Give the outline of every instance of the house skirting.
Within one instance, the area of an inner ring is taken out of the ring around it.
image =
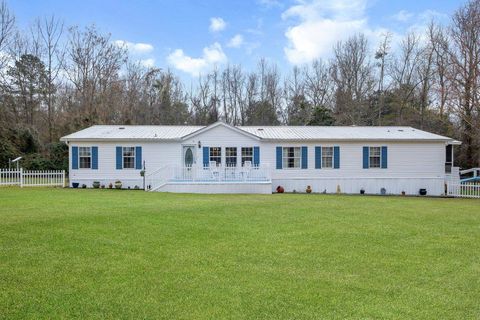
[[[271,182],[169,182],[155,191],[162,192],[185,193],[221,194],[271,194],[272,187]]]

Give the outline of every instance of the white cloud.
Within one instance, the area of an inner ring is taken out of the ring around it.
[[[402,10],[392,16],[393,19],[400,22],[406,22],[413,18],[414,14],[405,10]]]
[[[177,49],[172,52],[167,58],[168,62],[176,68],[187,73],[191,74],[193,76],[197,76],[206,71],[210,70],[216,65],[224,63],[228,60],[220,44],[216,42],[210,46],[203,49],[202,56],[198,58],[194,58],[186,55],[182,49]]]
[[[151,53],[154,49],[153,45],[146,43],[135,43],[123,40],[117,40],[113,42],[117,45],[117,46],[125,48],[131,53],[134,54],[142,54]]]
[[[147,68],[153,68],[155,65],[155,59],[151,58],[147,58],[149,59],[143,59],[139,61],[141,65]]]
[[[365,11],[366,11],[367,0],[317,0],[303,1],[299,0],[298,4],[291,7],[283,13],[282,18],[296,21],[286,30],[285,35],[288,41],[288,45],[284,49],[287,58],[291,63],[296,64],[306,63],[317,58],[327,58],[331,56],[333,46],[339,41],[344,40],[357,33],[363,33],[370,39],[378,39],[386,29],[373,29],[369,27]]]
[[[237,48],[241,47],[243,45],[244,41],[244,39],[242,35],[240,34],[236,34],[235,36],[231,38],[227,44],[228,47]]]
[[[222,18],[218,17],[214,17],[210,19],[210,23],[209,30],[212,32],[218,32],[224,30],[226,27],[226,23]]]

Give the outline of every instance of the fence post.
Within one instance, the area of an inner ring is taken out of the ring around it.
[[[62,170],[62,174],[63,188],[65,188],[66,180],[65,170]]]
[[[23,168],[20,168],[20,187],[23,188]]]

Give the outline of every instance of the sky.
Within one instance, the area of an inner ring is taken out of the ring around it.
[[[94,24],[101,32],[110,33],[113,43],[127,46],[133,58],[146,66],[152,66],[172,70],[183,78],[194,78],[219,66],[230,64],[242,65],[247,70],[254,69],[260,57],[277,64],[281,71],[288,71],[295,65],[301,65],[316,59],[331,59],[333,45],[339,41],[361,32],[366,35],[373,49],[377,47],[383,35],[388,32],[392,34],[393,47],[410,30],[422,31],[431,19],[444,23],[463,2],[452,0],[301,0],[286,1],[274,0],[226,0],[222,1],[190,0],[155,1],[139,0],[134,1],[118,0],[39,0],[7,0],[8,5],[15,14],[20,28],[27,28],[36,18],[54,15],[63,20],[66,26],[76,25],[82,27]]]

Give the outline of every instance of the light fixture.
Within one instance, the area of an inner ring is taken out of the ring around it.
[[[199,139],[198,143],[198,147],[200,150],[201,146],[201,142]]]

